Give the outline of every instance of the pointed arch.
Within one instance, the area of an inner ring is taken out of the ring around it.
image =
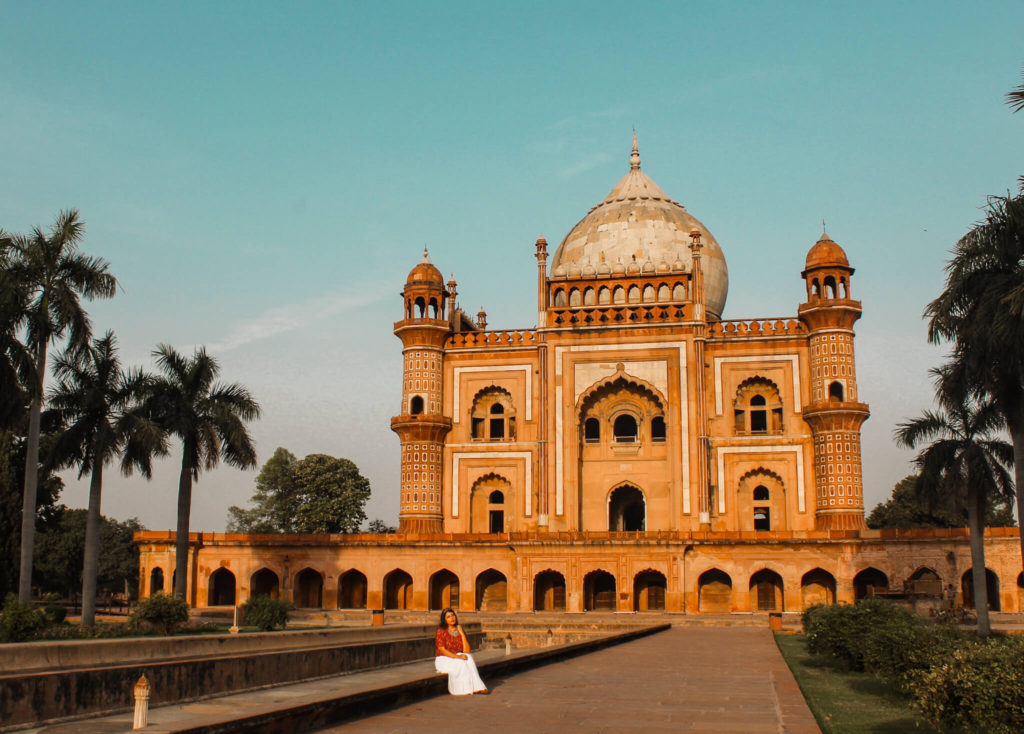
[[[731,576],[720,569],[714,568],[704,571],[698,578],[698,608],[701,613],[711,613],[726,614],[731,612],[733,607],[732,596],[733,592]]]
[[[647,394],[663,412],[667,401],[664,396],[658,388],[641,378],[630,375],[621,366],[618,370],[612,375],[597,381],[582,393],[577,401],[576,408],[577,415],[582,415],[598,393],[619,389],[633,389]]]
[[[613,574],[603,569],[595,569],[586,574],[584,578],[584,602],[583,607],[584,611],[595,611],[614,612],[616,608],[616,580]]]
[[[280,592],[280,586],[278,574],[268,568],[264,567],[253,573],[250,579],[250,597],[267,596],[273,599],[279,598]]]
[[[738,384],[734,399],[734,430],[737,435],[764,434],[777,434],[783,432],[783,405],[779,388],[775,382],[762,376],[753,376]]]
[[[448,608],[459,609],[460,585],[458,576],[448,569],[444,568],[432,574],[429,580],[429,610],[439,610]]]
[[[488,472],[476,480],[471,487],[469,500],[470,510],[470,524],[469,531],[473,533],[501,533],[513,531],[515,517],[514,509],[517,505],[514,486],[508,478],[496,472]],[[500,493],[500,502],[495,501],[494,493]]]
[[[477,611],[506,611],[508,606],[508,587],[507,576],[493,568],[489,568],[477,575],[475,583],[475,596],[476,602],[475,607]]]
[[[547,569],[538,573],[534,578],[534,611],[566,611],[566,585],[564,576],[559,572],[551,569]]]
[[[234,606],[236,602],[236,577],[227,567],[220,567],[209,575],[207,606]]]
[[[834,604],[836,599],[836,581],[834,575],[818,567],[806,572],[801,579],[801,595],[802,609],[818,604]]]
[[[648,568],[637,573],[634,578],[633,587],[633,595],[634,611],[640,612],[651,611],[665,611],[665,596],[667,588],[667,580],[665,575],[660,571]]]

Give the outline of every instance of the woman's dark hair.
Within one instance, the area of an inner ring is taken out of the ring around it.
[[[450,613],[456,614],[457,619],[457,613],[451,608],[445,608],[440,615],[439,628],[443,629],[447,628],[446,615]]]

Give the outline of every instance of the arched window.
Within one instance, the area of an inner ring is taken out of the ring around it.
[[[660,302],[667,302],[672,300],[671,290],[667,284],[661,284],[659,287],[657,300]]]
[[[163,591],[164,587],[164,577],[163,570],[158,567],[152,569],[150,576],[150,587],[149,591],[150,595]]]
[[[760,485],[753,490],[753,499],[756,501],[768,501],[770,498],[770,493],[767,487]]]
[[[781,397],[778,388],[774,382],[762,377],[752,377],[741,383],[737,390],[734,405],[734,430],[737,435],[760,434],[777,434],[783,431],[783,413]]]
[[[836,282],[834,276],[829,275],[824,278],[824,294],[826,299],[832,299],[836,298]]]
[[[654,286],[649,284],[644,287],[642,299],[644,303],[651,303],[656,301],[656,294]]]
[[[638,427],[636,419],[628,413],[624,413],[615,418],[613,425],[613,433],[614,441],[618,443],[636,443],[638,440]]]
[[[415,415],[419,415],[423,413],[424,407],[424,401],[422,396],[416,395],[411,398],[410,405],[410,414]]]
[[[833,381],[829,386],[829,398],[830,402],[843,402],[843,385],[837,381]]]
[[[666,441],[666,427],[664,418],[661,416],[655,416],[651,422],[651,440],[658,443]]]
[[[488,517],[489,533],[501,533],[505,532],[504,511],[504,504],[505,500],[504,495],[499,489],[491,492],[488,499],[489,503]]]
[[[584,439],[586,443],[599,443],[600,439],[600,421],[596,418],[587,418],[584,424]]]
[[[566,298],[565,291],[561,289],[555,290],[554,299],[554,308],[562,308],[566,307],[567,303]]]
[[[431,318],[436,319],[438,318],[438,303],[435,298],[431,298],[429,302],[429,309]]]
[[[849,297],[846,277],[841,277],[839,281],[839,298],[845,299]]]
[[[616,286],[613,291],[613,303],[617,305],[626,303],[626,296],[625,289],[621,286]]]
[[[613,491],[609,499],[609,530],[619,532],[637,532],[646,530],[646,509],[644,496],[642,492],[636,488],[628,485],[619,487]]]
[[[418,318],[424,318],[426,314],[426,303],[423,297],[417,297],[415,301],[415,305],[417,313]]]
[[[516,437],[516,429],[515,412],[510,394],[506,390],[493,386],[480,391],[476,396],[471,413],[471,438],[475,440],[514,441]]]
[[[679,302],[686,301],[686,287],[681,283],[676,283],[673,288],[672,295],[672,301]]]
[[[579,290],[574,288],[570,291],[569,296],[569,307],[577,307],[581,305],[581,294]]]
[[[586,288],[584,292],[583,302],[585,306],[592,306],[596,304],[596,296],[594,288]]]
[[[628,293],[627,299],[628,303],[633,304],[641,302],[641,292],[639,286],[634,285],[629,288]]]
[[[515,519],[509,511],[515,506],[513,486],[506,478],[494,473],[489,473],[475,481],[470,491],[469,533],[505,533],[515,529],[511,521]]]
[[[599,289],[598,297],[598,301],[599,305],[607,305],[611,304],[612,299],[611,295],[611,291],[608,287],[604,286]]]

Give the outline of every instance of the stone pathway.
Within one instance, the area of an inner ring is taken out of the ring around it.
[[[676,628],[662,633],[508,677],[487,682],[493,692],[488,696],[455,697],[443,696],[417,702],[322,731],[353,734],[485,732],[491,734],[579,731],[584,732],[713,732],[717,734],[816,734],[820,731],[768,630],[725,628]]]

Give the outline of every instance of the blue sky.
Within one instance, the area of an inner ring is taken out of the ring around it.
[[[1024,161],[1024,114],[1011,115],[1002,96],[1022,80],[1024,3],[948,3],[389,3],[0,3],[0,227],[13,232],[51,223],[60,208],[78,208],[89,225],[84,249],[109,260],[124,292],[90,308],[98,332],[115,329],[126,361],[147,364],[154,344],[205,345],[221,360],[225,379],[246,383],[265,407],[254,429],[262,462],[281,444],[299,456],[319,451],[353,459],[373,483],[369,515],[397,520],[398,442],[387,423],[400,406],[400,343],[390,331],[402,308],[398,292],[425,245],[442,272],[454,272],[465,309],[485,308],[494,329],[535,326],[535,238],[542,232],[553,246],[627,171],[632,126],[638,130],[644,171],[715,233],[730,265],[726,319],[794,315],[804,292],[799,272],[824,220],[856,268],[852,291],[865,305],[857,341],[860,392],[873,411],[864,429],[865,496],[870,508],[909,470],[907,453],[892,446],[892,427],[931,405],[927,371],[943,354],[926,344],[922,308],[939,291],[947,250],[981,215],[986,196],[1014,189]],[[168,459],[150,481],[108,477],[103,512],[159,529],[173,527],[177,462]],[[255,473],[222,468],[202,476],[194,494],[193,529],[222,530],[228,506],[247,501]],[[83,507],[88,487],[70,480],[64,501]]]

